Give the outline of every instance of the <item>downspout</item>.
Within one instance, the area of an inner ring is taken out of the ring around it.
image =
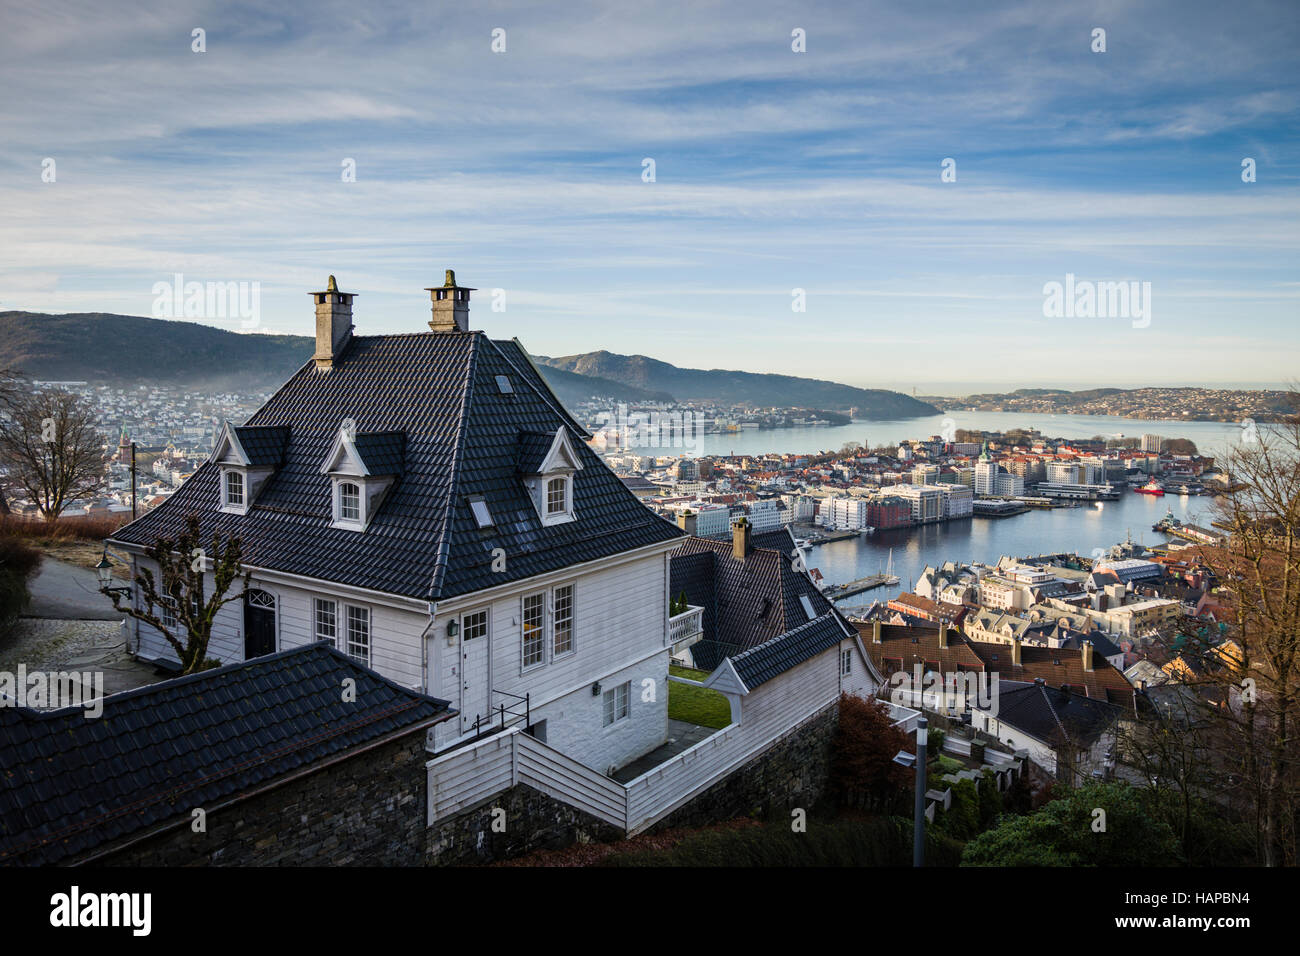
[[[422,668],[423,680],[423,691],[426,696],[433,696],[431,685],[430,664],[430,658],[428,644],[435,620],[437,611],[437,603],[431,601],[428,605],[429,621],[421,635]]]

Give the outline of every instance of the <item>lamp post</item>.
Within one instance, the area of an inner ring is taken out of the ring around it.
[[[106,546],[101,559],[96,566],[101,592],[109,595],[118,594],[125,597],[131,595],[131,588],[127,586],[112,586],[112,576],[113,562],[109,559]]]
[[[901,751],[894,757],[894,762],[904,767],[915,769],[913,867],[919,868],[924,866],[924,838],[926,778],[926,759],[928,731],[928,719],[922,716],[917,719],[916,755]]]

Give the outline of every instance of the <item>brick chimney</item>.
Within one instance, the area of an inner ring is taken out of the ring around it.
[[[1022,641],[1017,638],[1012,641],[1012,666],[1021,666],[1022,662]]]
[[[875,644],[881,644],[881,623],[879,619],[872,620],[872,642]]]
[[[744,561],[752,549],[751,534],[751,527],[747,518],[741,517],[732,525],[733,547],[733,555],[737,560]]]
[[[468,330],[468,321],[470,294],[474,289],[457,286],[453,270],[447,269],[445,275],[444,287],[427,287],[425,291],[430,291],[432,304],[432,318],[429,325],[433,332],[464,332]]]
[[[352,329],[352,301],[355,295],[339,292],[334,275],[330,275],[326,290],[311,293],[314,299],[316,314],[316,349],[313,356],[317,370],[331,369],[350,340]]]
[[[946,622],[940,621],[939,623],[938,642],[939,649],[944,649],[948,648],[948,627]]]
[[[1091,641],[1082,641],[1081,648],[1082,665],[1084,670],[1089,672],[1093,670],[1093,645]]]
[[[677,514],[677,521],[678,527],[684,530],[689,534],[696,535],[698,515],[688,509]]]

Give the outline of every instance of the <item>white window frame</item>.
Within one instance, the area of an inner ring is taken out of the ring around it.
[[[604,691],[602,695],[602,727],[607,728],[614,727],[630,717],[630,681],[626,681]],[[620,692],[622,698],[620,707]]]
[[[460,625],[462,642],[484,638],[490,638],[490,608],[484,608],[480,610],[462,614]],[[477,625],[471,625],[470,620],[482,616],[482,626],[481,633],[471,635],[471,627],[477,629]]]
[[[842,651],[841,658],[840,675],[846,677],[852,675],[852,649],[846,649]]]
[[[338,601],[328,598],[315,598],[313,605],[313,633],[317,641],[328,640],[334,648],[339,649],[338,633],[339,629]],[[331,619],[328,625],[329,633],[323,631],[321,617],[322,611],[325,606],[329,608],[328,613]]]
[[[547,664],[547,652],[548,636],[547,619],[548,593],[543,591],[520,596],[521,672],[527,672]],[[538,646],[537,659],[529,662],[528,604],[529,599],[537,599],[541,618],[536,639]]]
[[[568,657],[576,650],[575,631],[576,590],[573,582],[553,588],[551,594],[552,615],[550,647],[553,660]],[[560,632],[559,626],[563,620],[567,623],[568,647],[560,651],[556,646],[557,637]],[[568,610],[566,619],[561,619],[558,606],[558,599],[560,592],[568,590]]]
[[[551,472],[541,476],[539,492],[541,517],[544,526],[566,523],[574,520],[573,499],[573,474],[569,472]],[[562,510],[552,512],[550,508],[550,486],[555,481],[563,481],[564,497]]]
[[[344,625],[344,652],[351,658],[370,668],[373,655],[373,616],[371,610],[368,606],[349,604],[345,604]],[[365,659],[353,653],[352,624],[354,611],[359,612],[364,615],[365,629]]]
[[[237,467],[226,466],[221,468],[220,492],[221,512],[246,515],[251,492],[249,477],[245,469]],[[241,501],[236,503],[230,497],[230,480],[232,476],[238,476],[241,484]]]
[[[339,476],[332,480],[332,497],[333,527],[360,531],[365,530],[369,519],[368,508],[368,490],[364,479],[352,476]],[[358,489],[357,518],[343,517],[343,489],[345,485],[352,485]]]

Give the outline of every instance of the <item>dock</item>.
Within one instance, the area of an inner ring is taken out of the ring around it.
[[[831,585],[824,589],[823,594],[832,601],[836,601],[882,586],[899,583],[899,579],[895,576],[883,573],[873,575],[854,580],[842,585]]]

